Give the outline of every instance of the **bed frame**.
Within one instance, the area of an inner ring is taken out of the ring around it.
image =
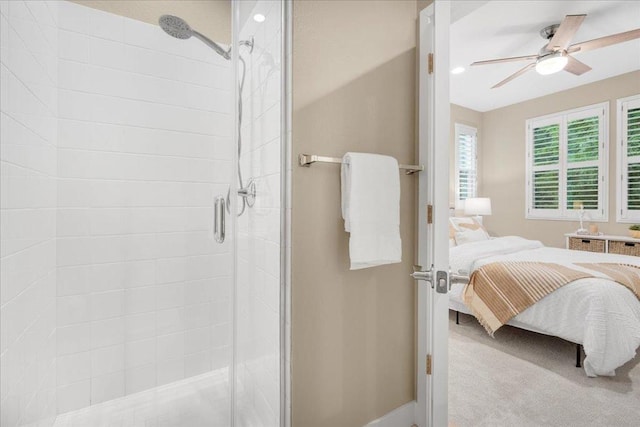
[[[576,361],[575,365],[578,369],[582,367],[582,363],[583,347],[581,344],[571,342],[576,345]],[[508,325],[533,332],[543,334],[542,332],[538,331],[528,328],[520,326],[516,326],[509,323],[506,324]],[[459,325],[459,315],[460,311],[451,308],[449,309],[455,311],[456,315],[456,325]],[[466,314],[473,316],[474,315],[469,312],[462,311]]]

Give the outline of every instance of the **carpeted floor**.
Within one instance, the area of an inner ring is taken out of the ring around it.
[[[583,369],[575,367],[575,345],[558,338],[546,336],[507,326],[497,331],[494,338],[490,337],[472,316],[460,314],[460,325],[455,325],[455,314],[450,311],[449,367],[449,424],[457,427],[478,426],[603,426],[640,426],[640,354],[616,370],[616,377],[587,378]]]

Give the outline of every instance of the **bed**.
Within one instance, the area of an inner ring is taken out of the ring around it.
[[[614,370],[634,358],[640,343],[640,300],[630,289],[611,280],[605,275],[596,274],[600,277],[583,278],[570,282],[549,294],[513,318],[506,324],[544,334],[556,336],[571,342],[582,345],[585,355],[583,365],[586,375],[591,377],[616,375]],[[617,263],[640,267],[640,258],[620,255],[587,252],[545,247],[539,241],[529,240],[516,236],[467,240],[459,237],[464,244],[450,245],[450,263],[452,272],[469,275],[487,265],[498,262],[536,262],[561,264],[580,270],[579,263]],[[450,309],[468,314],[472,314],[463,301],[464,284],[453,284],[450,294]],[[479,230],[472,231],[479,234]]]

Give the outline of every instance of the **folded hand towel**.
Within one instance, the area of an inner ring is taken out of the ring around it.
[[[349,249],[351,262],[351,270],[360,269],[380,265],[401,262],[401,241],[399,228],[400,216],[400,188],[398,164],[394,157],[364,153],[346,153],[343,158],[341,174],[342,198],[342,214],[345,221],[345,230],[350,233]]]

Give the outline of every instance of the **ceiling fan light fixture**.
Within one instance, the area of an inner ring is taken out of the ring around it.
[[[568,62],[568,58],[565,52],[559,51],[545,56],[537,60],[535,68],[538,73],[542,75],[549,75],[560,71],[564,69]]]

